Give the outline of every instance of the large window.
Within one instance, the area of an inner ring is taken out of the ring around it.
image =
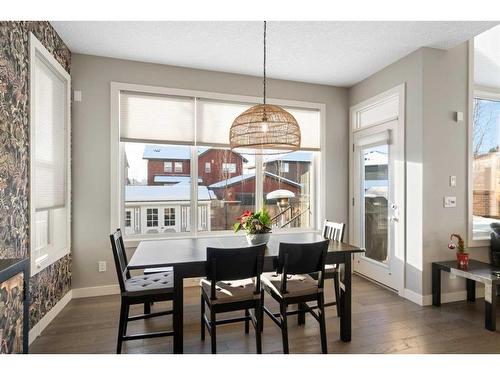
[[[500,222],[500,95],[490,94],[482,92],[475,95],[473,106],[472,156],[472,240],[484,240],[490,237],[492,223]]]
[[[231,151],[228,147],[229,128],[233,120],[242,112],[255,103],[251,101],[211,99],[194,95],[178,95],[179,90],[167,90],[148,88],[147,93],[131,90],[131,85],[115,84],[115,88],[117,117],[120,143],[118,161],[115,165],[122,165],[118,173],[120,184],[115,190],[122,193],[119,203],[121,225],[129,224],[135,229],[126,233],[127,237],[195,235],[212,231],[229,231],[244,210],[256,210],[265,203],[273,216],[273,230],[283,230],[293,228],[314,228],[319,221],[317,215],[319,191],[320,140],[320,106],[310,108],[286,107],[297,119],[304,130],[303,141],[304,150],[279,157],[267,157],[243,154]]]
[[[32,34],[30,40],[30,62],[31,72],[30,103],[31,107],[30,126],[30,176],[31,202],[30,206],[31,226],[31,255],[31,274],[33,275],[45,268],[69,252],[70,246],[70,165],[69,161],[70,149],[70,76]]]

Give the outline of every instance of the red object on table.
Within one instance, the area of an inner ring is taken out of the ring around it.
[[[456,253],[457,257],[457,261],[460,268],[467,268],[469,260],[469,253],[463,252],[458,252]]]

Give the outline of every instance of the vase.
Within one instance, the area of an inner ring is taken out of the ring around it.
[[[270,236],[271,232],[267,233],[253,234],[246,234],[246,238],[249,245],[253,245],[266,244],[268,243]]]
[[[464,252],[458,252],[456,253],[458,265],[461,268],[467,268],[469,260],[469,254]]]

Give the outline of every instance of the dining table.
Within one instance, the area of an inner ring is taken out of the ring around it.
[[[249,246],[245,236],[233,235],[220,235],[191,238],[176,238],[156,240],[144,240],[140,241],[128,265],[129,270],[150,268],[173,267],[174,279],[173,319],[174,335],[174,353],[178,354],[183,353],[183,294],[184,278],[206,277],[206,247],[227,248],[237,248]],[[326,261],[327,264],[337,264],[343,267],[340,279],[340,301],[338,301],[340,309],[340,339],[348,343],[351,339],[351,314],[352,285],[351,278],[353,254],[363,252],[361,248],[342,242],[330,240]],[[319,232],[290,232],[286,233],[272,233],[266,247],[263,272],[271,272],[276,270],[280,243],[311,243],[326,240]],[[304,312],[298,316],[299,321],[305,322]]]

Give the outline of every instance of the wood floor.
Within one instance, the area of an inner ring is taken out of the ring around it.
[[[339,353],[500,353],[500,329],[493,333],[483,328],[484,316],[484,299],[479,299],[474,303],[460,302],[444,304],[439,308],[419,306],[359,277],[353,276],[353,316],[352,339],[351,343],[342,343],[339,338],[339,320],[336,316],[335,306],[327,309],[328,352],[332,354]],[[115,295],[72,300],[58,316],[30,346],[30,353],[114,353],[119,312],[119,297]],[[200,340],[199,310],[199,288],[185,288],[184,348],[186,353],[210,353],[210,339],[208,335],[205,343]],[[305,326],[297,326],[295,317],[289,317],[290,353],[321,353],[318,325],[312,317],[307,316]],[[245,336],[243,323],[218,326],[218,353],[255,353],[255,339],[253,331]],[[123,348],[123,353],[173,353],[172,337],[125,342]],[[280,330],[266,317],[263,336],[263,353],[282,353]],[[144,330],[160,330],[171,327],[171,317],[159,317],[145,322],[141,321],[129,323],[129,334]],[[155,304],[153,310],[166,307],[166,305]],[[266,296],[266,304],[273,307],[270,298]],[[497,309],[497,321],[500,321],[500,305]],[[130,313],[141,313],[138,308]],[[328,283],[328,290],[333,287]]]

